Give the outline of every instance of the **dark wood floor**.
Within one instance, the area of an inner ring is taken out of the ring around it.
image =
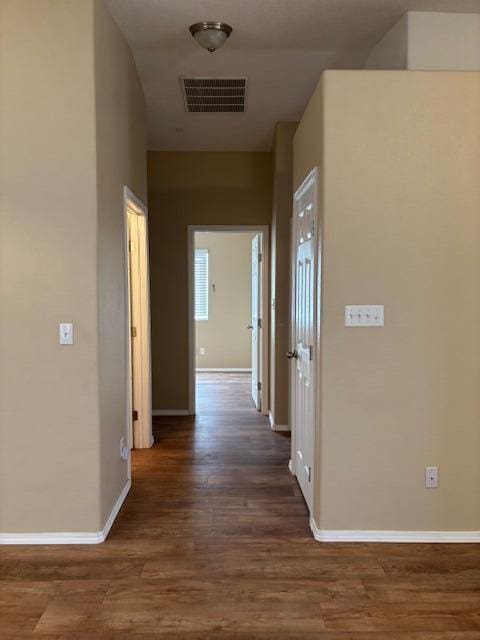
[[[232,640],[341,640],[471,640],[480,638],[480,545],[414,545],[316,544],[309,531],[306,510],[295,481],[288,472],[289,442],[287,435],[271,432],[266,419],[253,410],[245,375],[199,375],[197,418],[155,419],[156,445],[150,450],[134,452],[134,486],[106,544],[96,546],[0,547],[0,639],[38,638],[99,640],[106,639],[151,640],[158,638],[193,640],[216,638]]]

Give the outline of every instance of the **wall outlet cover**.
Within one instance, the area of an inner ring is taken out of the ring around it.
[[[438,467],[425,467],[425,488],[438,488]]]

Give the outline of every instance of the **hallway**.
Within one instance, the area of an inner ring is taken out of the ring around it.
[[[119,638],[131,640],[176,639],[281,640],[302,638],[324,640],[442,640],[471,640],[480,637],[480,549],[478,545],[412,545],[320,544],[312,540],[302,496],[288,470],[289,436],[271,431],[267,420],[252,408],[248,375],[200,374],[198,386],[198,417],[155,418],[155,447],[134,452],[133,487],[106,543],[96,546],[32,546],[0,548],[0,636],[5,639],[92,640]]]

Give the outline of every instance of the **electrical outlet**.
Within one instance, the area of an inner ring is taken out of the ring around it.
[[[425,488],[438,488],[438,467],[425,467]]]
[[[73,323],[59,323],[59,343],[62,345],[73,345],[74,343],[73,327]]]
[[[120,440],[120,459],[123,460],[128,460],[130,453],[129,447],[125,446],[125,440],[123,436]]]

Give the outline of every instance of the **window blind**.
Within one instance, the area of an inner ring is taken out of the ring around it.
[[[208,278],[208,250],[202,249],[195,249],[195,256],[194,288],[195,310],[195,320],[208,320],[208,293],[209,289]]]

